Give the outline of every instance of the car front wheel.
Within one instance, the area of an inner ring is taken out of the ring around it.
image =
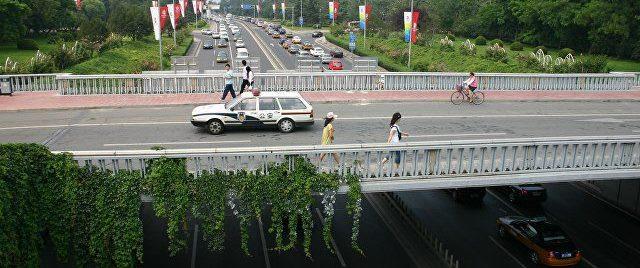
[[[224,128],[224,126],[222,122],[218,120],[211,120],[208,125],[208,130],[211,134],[216,135],[220,134],[223,132]]]
[[[529,257],[532,263],[536,264],[540,263],[539,262],[538,254],[534,251],[532,250],[531,252],[530,250]]]
[[[281,132],[285,133],[289,133],[293,131],[295,125],[294,124],[293,120],[287,118],[282,120],[278,123],[278,127]]]

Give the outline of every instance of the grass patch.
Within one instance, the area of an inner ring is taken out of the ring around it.
[[[21,50],[17,48],[16,43],[11,43],[7,44],[0,44],[0,55],[1,65],[4,65],[4,61],[8,57],[22,65],[27,64],[35,55],[37,50]],[[34,38],[41,52],[46,53],[51,51],[56,48],[57,44],[49,44],[46,37],[40,37],[38,38]]]
[[[363,45],[363,36],[359,34],[356,44],[356,55],[378,57],[380,66],[390,71],[425,71],[478,72],[521,73],[536,73],[540,71],[526,67],[518,61],[517,56],[534,52],[534,47],[526,45],[522,51],[512,51],[509,43],[505,42],[504,46],[508,54],[508,59],[505,63],[483,57],[489,45],[476,45],[476,54],[467,56],[461,53],[460,47],[466,39],[457,37],[453,44],[453,49],[449,51],[440,49],[439,40],[445,35],[436,35],[427,43],[422,42],[412,46],[411,70],[407,66],[407,56],[401,51],[408,51],[408,44],[399,38],[382,38],[371,35],[367,36],[367,49]],[[640,71],[640,61],[624,60],[609,58],[607,68],[613,71]],[[336,36],[331,34],[325,34],[327,40],[348,50],[349,35]],[[548,49],[550,54],[555,58],[559,55],[560,49]],[[383,53],[371,47],[385,48],[390,53]]]
[[[76,74],[116,74],[139,73],[143,71],[145,62],[157,62],[159,58],[159,48],[158,43],[151,35],[140,40],[130,42],[122,46],[105,52],[89,60],[71,67],[64,71]],[[192,36],[189,36],[176,48],[175,55],[185,55],[193,40]],[[164,56],[163,65],[165,70],[170,69],[170,59]],[[173,38],[168,36],[163,36],[163,45],[173,43]]]

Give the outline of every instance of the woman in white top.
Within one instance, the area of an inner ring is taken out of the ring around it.
[[[388,137],[387,142],[392,144],[399,143],[402,138],[410,135],[406,132],[402,132],[397,124],[401,117],[401,113],[397,112],[393,114],[390,124],[390,129]],[[397,170],[401,161],[401,155],[400,151],[393,151],[383,159],[382,164],[383,166],[389,160],[391,156],[390,154],[394,154],[394,166]]]

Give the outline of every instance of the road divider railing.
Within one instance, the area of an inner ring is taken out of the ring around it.
[[[263,91],[320,91],[383,90],[406,91],[452,90],[455,85],[463,82],[468,76],[464,73],[395,73],[385,72],[297,72],[259,73],[255,74],[256,86]],[[132,74],[128,75],[56,75],[57,87],[62,95],[125,94],[163,94],[186,93],[209,93],[221,91],[224,87],[224,80],[221,74],[175,74],[169,75]],[[632,74],[497,74],[478,74],[479,89],[489,91],[512,90],[537,91],[560,91],[567,90],[590,91],[615,91],[630,90],[634,84],[636,77]],[[241,75],[237,74],[237,86]]]
[[[364,192],[377,192],[465,187],[474,187],[513,184],[640,178],[640,135],[628,136],[605,136],[538,138],[413,142],[395,144],[350,144],[340,145],[188,149],[100,151],[80,151],[70,152],[79,163],[116,171],[122,169],[144,171],[149,161],[162,157],[187,159],[188,167],[197,176],[201,171],[218,169],[224,171],[246,170],[267,172],[267,166],[272,163],[293,164],[292,157],[306,157],[322,172],[355,173],[362,178],[362,188]],[[334,160],[334,153],[340,162]]]
[[[56,80],[56,75],[70,75],[68,74],[55,74],[27,74],[5,75],[0,75],[0,82],[6,82],[7,84],[3,84],[3,88],[6,85],[12,92],[37,91],[53,91],[58,90]]]
[[[618,74],[629,75],[633,75],[634,77],[634,86],[639,87],[640,87],[640,72],[612,72],[612,74]]]

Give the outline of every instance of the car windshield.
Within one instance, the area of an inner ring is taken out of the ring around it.
[[[565,242],[569,240],[566,235],[559,227],[549,224],[541,224],[540,228],[542,239],[543,237],[544,242],[555,243],[560,243]]]

